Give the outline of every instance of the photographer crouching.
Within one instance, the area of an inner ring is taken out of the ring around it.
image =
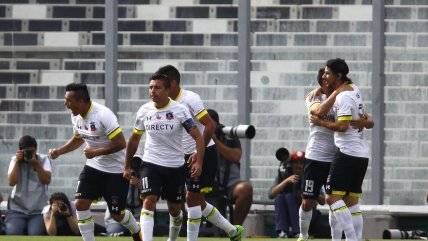
[[[75,214],[76,212],[74,204],[71,203],[68,198],[64,193],[60,192],[56,192],[51,194],[49,201],[49,205],[44,208],[43,213],[43,217],[46,228],[48,235],[53,236],[69,236],[80,235],[77,220]]]
[[[209,109],[207,111],[217,126],[213,140],[215,143],[218,153],[218,168],[216,176],[216,181],[221,195],[225,195],[227,199],[235,205],[232,219],[230,220],[233,225],[242,225],[247,215],[252,204],[253,194],[253,188],[250,182],[241,180],[240,177],[240,161],[242,152],[241,149],[241,144],[238,138],[240,131],[239,127],[224,128],[224,125],[220,124],[218,114],[215,110]],[[250,126],[252,128],[245,128],[246,130],[250,129],[251,135],[246,135],[250,138],[254,137],[255,132],[254,127]],[[234,133],[234,135],[226,135],[224,132]]]

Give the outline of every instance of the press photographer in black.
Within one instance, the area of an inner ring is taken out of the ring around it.
[[[305,151],[301,150],[292,151],[291,155],[286,148],[279,148],[276,152],[275,156],[279,162],[278,174],[274,181],[273,185],[270,189],[268,194],[269,198],[275,200],[276,230],[278,234],[278,238],[298,238],[300,230],[299,225],[299,210],[302,200],[302,177],[305,164]],[[310,223],[309,234],[317,238],[328,238],[330,229],[321,224],[320,221],[321,213],[314,207],[312,218]],[[325,203],[325,195],[321,190],[317,202],[322,205]]]
[[[232,221],[230,220],[233,225],[242,225],[248,213],[252,203],[253,193],[253,188],[250,182],[241,180],[240,177],[240,164],[241,154],[242,154],[240,141],[236,135],[233,136],[224,134],[224,125],[220,124],[218,114],[215,110],[209,109],[207,110],[211,117],[217,125],[216,131],[213,137],[218,153],[218,169],[216,177],[216,182],[222,195],[226,196],[228,200],[235,204]],[[242,131],[238,128],[225,128],[236,133],[240,136],[240,132],[248,138],[252,138],[255,134],[254,127],[251,126]],[[245,135],[249,131],[251,135]]]
[[[75,207],[73,203],[69,201],[68,197],[62,192],[56,192],[51,194],[49,201],[49,205],[44,208],[43,212],[43,217],[46,228],[48,235],[53,236],[71,236],[80,235],[76,216]]]

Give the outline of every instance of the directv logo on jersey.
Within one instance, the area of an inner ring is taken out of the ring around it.
[[[164,130],[172,130],[174,125],[170,124],[154,124],[152,125],[146,125],[145,128],[147,131],[152,130],[157,130],[155,131]]]
[[[100,137],[98,136],[91,136],[83,134],[81,134],[81,136],[83,139],[94,140],[100,139]]]

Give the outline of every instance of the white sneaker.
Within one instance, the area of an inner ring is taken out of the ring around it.
[[[278,234],[278,238],[288,238],[288,235],[283,231],[282,231]]]

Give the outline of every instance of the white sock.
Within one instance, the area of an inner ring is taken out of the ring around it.
[[[201,220],[202,213],[201,210],[201,206],[195,206],[193,207],[188,207],[188,211],[187,230],[187,241],[196,241],[198,237]]]
[[[362,213],[360,209],[360,205],[358,204],[355,205],[350,207],[349,208],[352,216],[352,220],[355,232],[357,236],[357,239],[360,241],[362,240],[363,224],[363,218]]]
[[[176,241],[177,239],[182,226],[183,216],[183,214],[181,210],[180,213],[178,216],[174,217],[170,215],[169,234],[169,236],[168,241]]]
[[[346,205],[343,200],[339,200],[337,201],[331,205],[331,209],[332,209],[337,221],[339,222],[345,233],[346,239],[348,241],[353,240],[351,241],[356,241],[357,239],[356,235],[352,221],[352,217],[351,213]]]
[[[84,211],[76,211],[76,213],[78,221],[78,227],[84,241],[95,241],[94,230],[94,219],[89,209]]]
[[[152,241],[153,237],[154,217],[154,213],[155,212],[144,209],[141,210],[140,223],[141,227],[142,237],[144,241]]]
[[[329,222],[331,229],[332,241],[341,241],[342,237],[342,229],[339,222],[337,220],[333,212],[330,209],[329,214]]]
[[[299,210],[299,219],[300,229],[300,233],[299,237],[304,239],[307,240],[308,240],[309,236],[308,232],[310,224],[312,217],[312,208],[310,211],[306,212],[300,207]]]
[[[210,222],[219,228],[223,230],[231,236],[233,236],[236,232],[236,227],[231,224],[227,219],[223,217],[221,213],[215,207],[210,204],[206,202],[206,207],[202,212],[202,216],[203,216]]]
[[[130,211],[125,209],[125,213],[123,218],[121,222],[119,223],[121,224],[128,229],[129,229],[132,234],[137,233],[141,230],[140,229],[135,219],[131,213]]]

